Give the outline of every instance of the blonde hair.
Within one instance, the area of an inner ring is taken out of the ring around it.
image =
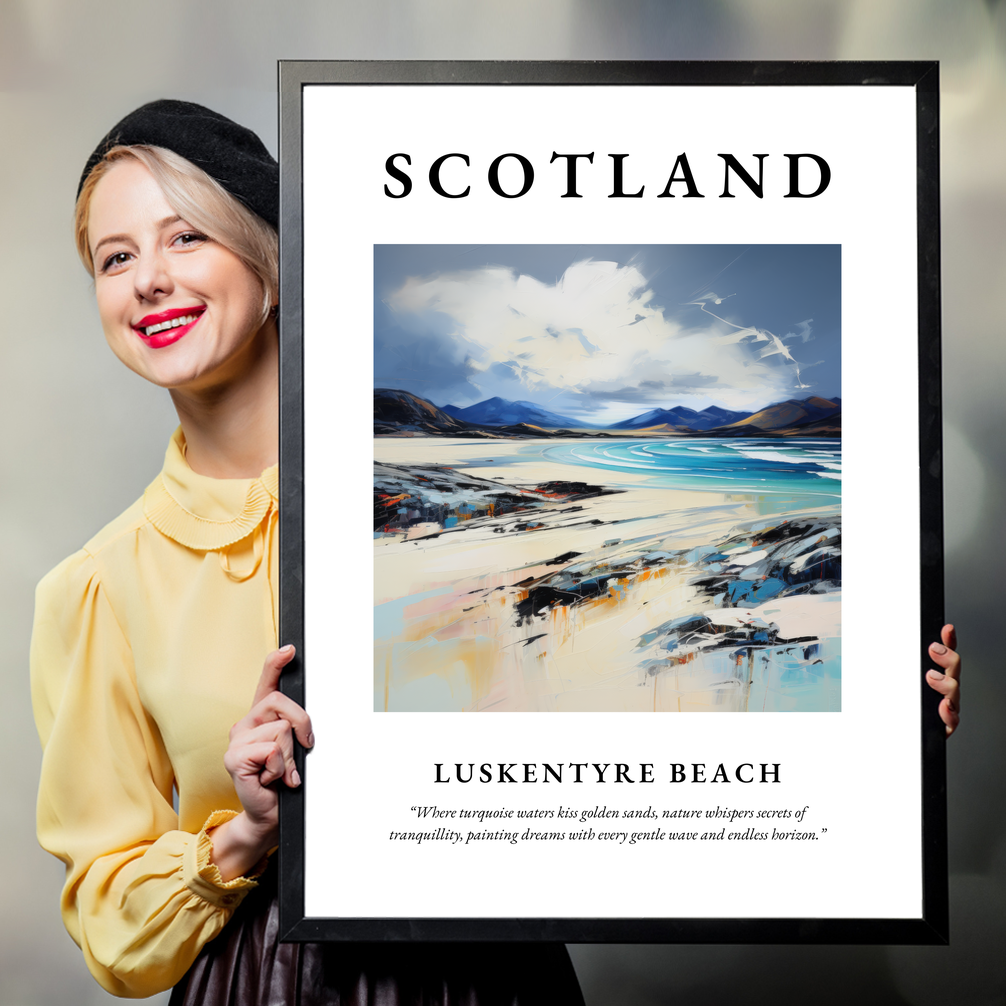
[[[76,203],[74,223],[76,247],[82,262],[93,279],[95,271],[88,239],[90,201],[98,182],[118,160],[136,159],[148,169],[162,190],[169,205],[182,219],[237,255],[259,279],[263,288],[263,324],[278,299],[278,236],[275,229],[243,204],[195,164],[166,148],[144,145],[112,147],[92,169],[82,187]]]

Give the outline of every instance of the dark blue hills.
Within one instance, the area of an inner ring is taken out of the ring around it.
[[[831,400],[809,395],[806,399],[792,399],[769,406],[741,420],[726,424],[721,431],[729,435],[750,433],[756,430],[769,432],[787,429],[793,430],[823,424],[840,427],[841,407],[841,398]]]
[[[654,409],[635,417],[611,425],[611,429],[642,429],[663,425],[674,427],[684,427],[690,430],[703,431],[738,422],[750,416],[750,412],[736,412],[714,406],[709,407],[699,412],[683,406],[678,406],[671,409]]]
[[[512,401],[495,397],[465,408],[449,405],[439,408],[429,401],[406,391],[395,389],[374,389],[374,435],[395,435],[415,433],[452,436],[505,437],[604,436],[604,430],[638,431],[643,435],[788,436],[841,436],[841,400],[813,396],[776,403],[754,413],[733,411],[715,405],[698,412],[682,405],[667,409],[654,409],[606,427],[554,413],[528,401]]]
[[[465,408],[448,405],[443,406],[441,411],[465,422],[489,426],[505,426],[523,423],[540,427],[546,429],[595,428],[581,421],[553,413],[527,401],[509,401],[496,396],[487,400]]]

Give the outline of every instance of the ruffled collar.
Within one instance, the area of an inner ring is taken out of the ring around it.
[[[159,531],[186,547],[200,551],[213,551],[226,548],[251,534],[260,524],[271,508],[275,509],[278,502],[278,465],[267,468],[258,479],[217,479],[197,474],[188,465],[184,457],[185,441],[179,427],[171,437],[162,471],[144,492],[143,505],[145,515]]]

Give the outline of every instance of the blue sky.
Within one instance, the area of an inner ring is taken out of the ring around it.
[[[436,404],[464,407],[491,397],[530,401],[560,414],[591,423],[614,422],[656,408],[721,406],[748,412],[788,398],[841,396],[840,251],[839,245],[375,245],[375,386],[407,390]]]

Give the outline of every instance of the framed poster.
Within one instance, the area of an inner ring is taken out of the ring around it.
[[[943,942],[947,937],[943,728],[922,675],[942,621],[939,353],[938,74],[935,64],[281,63],[282,638],[299,646],[285,688],[311,712],[318,746],[301,763],[305,787],[282,797],[281,908],[287,939],[837,942]]]

